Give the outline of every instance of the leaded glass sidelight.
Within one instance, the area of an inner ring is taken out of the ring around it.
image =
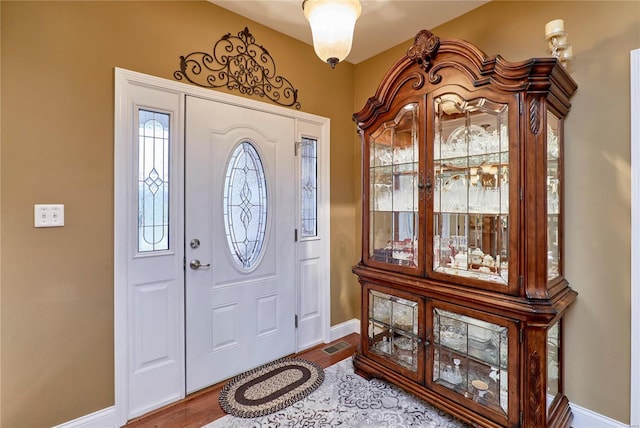
[[[139,132],[138,139],[138,252],[145,252],[169,250],[169,147],[170,143],[169,132],[170,114],[140,109],[138,113]]]
[[[433,267],[434,271],[458,276],[483,280],[504,285],[508,285],[509,231],[509,152],[508,106],[482,98],[465,100],[454,94],[446,94],[434,100],[435,114],[434,163],[433,231],[433,246],[434,250]]]
[[[229,249],[235,262],[240,269],[247,271],[254,269],[260,258],[265,238],[267,222],[267,186],[263,164],[258,152],[251,142],[244,141],[235,148],[230,157],[226,168],[223,201],[225,231]]]
[[[317,198],[318,191],[317,168],[317,140],[309,138],[302,138],[301,145],[301,238],[317,237],[317,223],[318,218],[317,213],[318,209]]]

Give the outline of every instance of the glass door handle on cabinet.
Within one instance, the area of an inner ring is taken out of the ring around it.
[[[430,340],[427,338],[428,339],[423,339],[419,337],[417,338],[416,339],[417,347],[423,346],[425,351],[425,353],[428,349],[430,344]]]
[[[423,343],[425,348],[428,348],[431,343],[431,342],[429,334],[428,332],[427,335],[425,339],[419,338],[417,338],[417,340],[418,344]]]
[[[432,186],[432,185],[430,180],[428,176],[427,179],[426,184],[424,181],[424,177],[422,173],[420,173],[419,176],[418,188],[421,190],[425,189],[430,190]]]

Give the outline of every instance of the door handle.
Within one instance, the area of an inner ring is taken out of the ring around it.
[[[197,270],[201,268],[208,268],[211,266],[209,262],[209,264],[202,264],[199,260],[195,259],[196,260],[191,260],[189,264],[190,268],[194,270]]]

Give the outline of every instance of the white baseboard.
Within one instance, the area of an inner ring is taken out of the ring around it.
[[[52,427],[55,428],[112,428],[116,427],[115,416],[115,406],[107,408],[59,425]]]
[[[628,425],[620,422],[577,405],[570,403],[570,405],[574,418],[572,424],[572,428],[632,428]]]
[[[330,330],[330,341],[332,342],[353,333],[360,333],[360,320],[356,319],[352,319],[331,327]]]

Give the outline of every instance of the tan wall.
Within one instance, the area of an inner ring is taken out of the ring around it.
[[[345,63],[332,70],[316,57],[311,47],[206,2],[1,2],[2,152],[0,175],[1,190],[2,266],[1,277],[1,406],[3,427],[44,427],[68,421],[114,404],[113,303],[113,186],[114,66],[171,79],[179,66],[179,57],[194,51],[210,51],[215,41],[227,33],[237,34],[246,26],[275,59],[278,74],[288,77],[298,90],[303,111],[331,118],[331,223],[332,231],[331,320],[333,325],[357,316],[359,287],[349,269],[357,260],[354,235],[355,223],[353,173],[353,66]],[[34,229],[33,225],[33,205],[37,203],[65,203],[65,228]]]
[[[550,2],[494,1],[431,31],[440,36],[469,40],[490,55],[499,54],[507,60],[515,61],[545,55],[544,24],[552,19],[563,18],[576,58],[570,68],[579,88],[572,100],[573,108],[566,122],[566,276],[580,296],[566,317],[565,332],[565,391],[573,403],[628,424],[630,413],[630,93],[629,52],[640,47],[640,1]],[[360,109],[368,97],[373,95],[380,79],[391,65],[406,52],[411,40],[355,67],[355,94],[356,110]]]

